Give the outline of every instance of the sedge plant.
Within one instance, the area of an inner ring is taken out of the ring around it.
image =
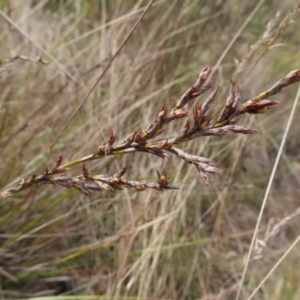
[[[152,182],[129,180],[123,177],[126,171],[126,166],[112,175],[91,175],[85,165],[88,162],[108,156],[139,152],[156,156],[162,159],[166,159],[166,153],[174,155],[186,162],[195,166],[202,177],[206,185],[209,185],[208,174],[218,174],[222,172],[215,162],[207,158],[188,153],[177,146],[189,141],[206,136],[222,136],[230,133],[247,134],[255,134],[256,130],[243,126],[240,121],[244,114],[264,114],[273,106],[280,102],[268,99],[288,86],[300,80],[300,69],[292,71],[278,81],[270,88],[245,102],[241,104],[242,92],[241,86],[236,86],[233,80],[231,80],[227,100],[219,116],[214,118],[209,115],[209,109],[216,100],[218,87],[213,88],[214,84],[207,81],[212,68],[207,66],[200,73],[196,81],[180,98],[169,112],[166,106],[162,105],[161,109],[156,118],[144,129],[138,128],[120,141],[116,143],[116,136],[112,131],[109,135],[106,144],[99,146],[93,153],[63,164],[63,154],[57,158],[54,167],[50,169],[46,168],[43,174],[33,174],[10,187],[0,192],[0,198],[8,198],[30,187],[51,184],[68,188],[75,188],[87,196],[92,197],[91,191],[108,191],[125,188],[132,188],[138,191],[143,191],[147,189],[154,189],[159,191],[177,189],[177,186],[170,184],[167,174],[157,170],[157,182]],[[163,136],[164,130],[167,124],[183,118],[187,119],[184,126],[173,138],[169,139]],[[184,108],[187,104],[207,91],[214,89],[202,104],[194,106],[191,112]],[[77,164],[82,164],[82,174],[75,176],[58,176]]]

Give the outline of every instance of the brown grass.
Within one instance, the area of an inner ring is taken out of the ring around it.
[[[18,187],[18,193],[6,199],[2,193],[0,221],[0,263],[0,299],[38,298],[43,299],[83,299],[87,294],[93,299],[105,298],[154,299],[233,299],[237,293],[243,268],[265,191],[286,124],[297,86],[287,88],[273,99],[281,103],[262,116],[244,115],[239,122],[244,130],[254,129],[260,133],[253,135],[232,134],[227,137],[213,136],[225,129],[232,132],[239,115],[248,112],[263,112],[272,102],[263,102],[267,96],[280,89],[300,74],[288,72],[300,68],[297,41],[298,16],[292,1],[242,5],[235,1],[224,2],[174,1],[156,1],[122,49],[95,88],[90,90],[149,3],[145,1],[32,1],[33,5],[15,0],[4,5],[3,12],[13,23],[1,18],[0,113],[0,191]],[[258,242],[252,253],[239,299],[247,299],[272,267],[299,236],[298,215],[299,200],[298,123],[293,121],[258,231]],[[252,299],[299,299],[299,259],[297,251],[291,251]],[[152,189],[141,193],[131,189],[90,193],[84,184],[97,181],[109,189],[129,186],[118,171],[127,165],[126,176],[134,181],[132,185],[141,189],[152,182],[159,189],[175,185],[181,189],[160,193]],[[207,111],[203,99],[192,100],[202,86],[212,81],[220,85],[217,96]],[[204,167],[194,169],[187,161],[197,166],[194,160],[200,157],[218,164],[205,164],[224,172],[219,175],[210,175],[210,189],[204,185],[197,171],[207,175]],[[213,70],[203,84],[188,89],[198,76],[200,68],[208,63]],[[243,91],[239,107],[232,99],[240,98],[240,89],[232,87],[227,98],[229,78],[242,85]],[[189,125],[184,125],[184,120],[168,119],[176,112],[190,112]],[[90,195],[90,200],[74,189],[64,189],[58,185],[64,181]],[[62,178],[58,169],[73,161],[72,167]],[[115,157],[115,152],[133,148],[132,153]],[[290,17],[289,11],[294,11],[293,20],[284,26],[280,23]],[[56,186],[36,185],[41,178]],[[177,99],[181,94],[188,95],[188,101]],[[59,155],[63,155],[63,161],[54,162]],[[268,90],[280,77],[284,79]],[[98,174],[116,174],[100,178]],[[227,109],[220,115],[227,100]],[[157,156],[168,155],[164,161]],[[25,58],[42,57],[31,61]],[[82,160],[86,169],[82,172]],[[279,9],[282,15],[275,16]]]

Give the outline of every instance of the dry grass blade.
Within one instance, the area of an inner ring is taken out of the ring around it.
[[[0,67],[2,63],[3,64],[6,64],[11,63],[16,60],[21,60],[34,62],[36,63],[49,64],[49,62],[45,60],[41,57],[40,56],[34,57],[30,57],[22,55],[17,55],[19,56],[15,56],[8,59],[0,60]]]
[[[297,95],[294,101],[293,107],[291,111],[290,116],[283,135],[280,147],[278,151],[276,159],[269,180],[268,184],[262,204],[254,232],[249,250],[246,259],[239,287],[236,298],[238,300],[242,289],[244,280],[247,270],[249,264],[250,258],[257,236],[257,235],[263,214],[269,195],[278,165],[283,149],[284,145],[285,145],[292,121],[295,114],[296,108],[298,104],[300,96],[300,88],[299,86]],[[288,86],[285,84],[289,83],[290,84],[295,82],[300,81],[300,74],[299,70],[291,72],[286,76],[279,81],[270,89],[267,91],[276,91],[276,93],[282,89],[282,88]]]
[[[251,294],[247,299],[248,300],[254,299],[253,298],[254,296],[268,279],[274,272],[277,268],[288,255],[294,248],[298,243],[300,241],[300,237],[299,235],[286,251],[283,256],[279,259],[268,273],[260,283]]]
[[[82,100],[76,108],[61,130],[58,134],[55,139],[52,143],[50,148],[52,149],[60,137],[61,135],[69,125],[71,121],[72,121],[74,117],[89,97],[98,84],[104,76],[107,71],[124,46],[127,42],[135,30],[141,22],[146,14],[149,10],[154,2],[154,0],[150,0],[148,5],[145,9],[132,28],[126,36],[121,44],[108,63],[105,68],[92,86],[88,91],[84,98]]]
[[[43,53],[49,57],[60,69],[64,71],[64,72],[70,79],[76,83],[77,83],[77,79],[67,70],[66,69],[58,60],[41,46],[37,43],[19,26],[7,15],[2,11],[0,9],[0,13],[3,18],[13,26],[25,37],[32,43]]]

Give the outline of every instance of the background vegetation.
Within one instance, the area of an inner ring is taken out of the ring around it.
[[[0,187],[4,188],[26,176],[43,172],[45,166],[54,166],[57,155],[62,154],[65,162],[94,152],[100,144],[104,144],[111,129],[119,141],[138,128],[143,128],[154,119],[163,103],[171,109],[181,95],[195,80],[200,70],[206,65],[213,66],[213,81],[220,85],[219,96],[212,110],[217,115],[226,100],[230,78],[243,85],[243,97],[245,101],[266,89],[290,71],[299,67],[299,16],[285,26],[283,22],[296,7],[296,1],[253,1],[157,0],[91,95],[58,140],[53,144],[67,121],[105,67],[147,4],[147,1],[45,0],[38,1],[2,0],[0,4],[3,12],[0,21]],[[275,97],[281,103],[265,115],[246,116],[242,123],[259,131],[257,135],[234,135],[197,139],[185,144],[185,150],[217,161],[224,173],[210,176],[210,189],[205,186],[196,169],[174,157],[164,160],[140,152],[120,157],[110,157],[85,164],[91,173],[113,174],[122,167],[128,166],[127,177],[132,179],[156,181],[156,170],[166,171],[172,182],[182,189],[168,192],[123,190],[116,192],[95,192],[91,200],[76,190],[52,186],[44,186],[28,190],[0,202],[0,298],[73,299],[67,296],[77,295],[81,299],[115,298],[142,299],[234,299],[266,187],[298,87],[294,84]],[[300,233],[299,213],[300,199],[299,122],[294,121],[275,177],[260,228],[259,238],[267,245],[258,244],[251,258],[240,299],[247,299],[251,293]],[[252,299],[300,299],[299,244]],[[31,57],[42,56],[49,64],[10,58],[21,55]],[[181,128],[184,122],[169,126],[167,133],[171,136]],[[274,234],[269,234],[281,220],[280,230]],[[49,52],[55,60],[41,52],[38,45]],[[79,167],[68,172],[75,175],[81,172]],[[10,24],[4,15],[15,22]]]

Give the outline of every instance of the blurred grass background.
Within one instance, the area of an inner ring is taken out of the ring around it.
[[[0,17],[0,185],[1,189],[29,175],[42,173],[46,165],[52,168],[58,155],[62,154],[65,162],[94,152],[97,147],[105,143],[111,129],[120,140],[138,128],[145,128],[155,117],[163,103],[170,109],[181,95],[195,80],[204,65],[214,66],[213,82],[220,85],[219,97],[210,113],[216,118],[226,99],[230,78],[243,85],[243,99],[247,100],[268,88],[291,70],[300,67],[299,16],[281,32],[264,55],[259,57],[269,42],[277,35],[279,26],[296,6],[296,1],[251,1],[157,0],[96,88],[50,152],[50,147],[70,116],[97,78],[147,5],[148,1],[44,0],[39,1],[1,0],[1,10],[35,41],[35,45],[16,28]],[[180,190],[161,193],[155,191],[137,192],[129,190],[106,193],[96,193],[90,200],[77,191],[53,186],[44,186],[26,191],[0,202],[0,299],[36,298],[43,299],[67,299],[73,295],[96,295],[102,298],[145,299],[233,299],[269,177],[297,89],[294,84],[275,97],[282,103],[264,115],[244,117],[241,123],[256,129],[260,133],[251,136],[237,135],[198,139],[181,146],[185,151],[213,159],[224,171],[220,176],[210,176],[210,188],[205,187],[196,169],[170,156],[166,161],[140,153],[86,163],[90,172],[113,174],[121,167],[128,166],[127,179],[155,181],[157,170],[166,171],[172,183],[180,186]],[[300,206],[300,153],[299,124],[294,120],[264,215],[260,235],[262,240],[268,226],[292,214]],[[278,259],[300,233],[299,217],[295,217],[282,227],[279,233],[270,239],[260,259],[251,261],[240,299],[246,299]],[[299,245],[264,285],[254,299],[300,299]],[[17,55],[40,56],[49,61],[49,65],[20,60],[4,61]],[[174,135],[185,123],[177,122],[167,128],[166,135]],[[47,50],[61,65],[57,64],[39,50],[36,43]],[[79,168],[68,173],[79,174]]]

